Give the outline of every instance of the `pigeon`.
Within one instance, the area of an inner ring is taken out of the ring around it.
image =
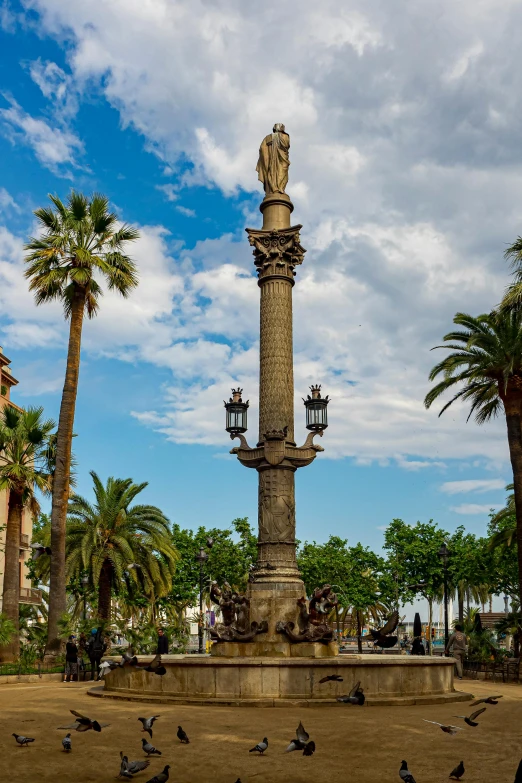
[[[97,721],[89,718],[74,710],[70,710],[71,713],[78,718],[74,723],[58,727],[61,729],[73,729],[79,732],[84,732],[92,729],[93,731],[101,732],[102,728],[109,726],[111,724],[105,723],[100,723]]]
[[[401,767],[399,771],[399,775],[401,779],[404,783],[416,783],[413,775],[409,772],[407,763],[404,759],[401,763]]]
[[[384,649],[393,647],[397,642],[398,636],[389,636],[397,627],[399,620],[399,615],[398,611],[394,611],[385,625],[379,629],[370,629],[370,633],[375,645]]]
[[[480,724],[474,720],[487,709],[484,707],[474,712],[470,716],[466,716],[460,715],[455,717],[464,719],[465,723],[471,727],[475,727]]]
[[[161,715],[156,715],[149,718],[143,718],[141,717],[137,719],[142,722],[142,731],[148,733],[151,738],[153,737],[152,727],[154,723]]]
[[[150,743],[144,738],[142,740],[142,745],[143,751],[148,755],[146,756],[155,755],[162,755],[161,751],[157,749]]]
[[[521,760],[518,767],[515,778],[514,783],[522,783],[522,760]]]
[[[120,750],[120,757],[121,761],[119,777],[131,778],[139,772],[147,768],[150,764],[150,760],[138,761],[133,761],[129,762],[128,757]]]
[[[346,703],[358,705],[363,706],[365,702],[364,690],[360,686],[360,681],[358,681],[352,688],[349,694],[343,696],[337,697],[337,701],[342,703]]]
[[[303,750],[303,756],[311,756],[314,754],[315,750],[315,742],[313,741],[309,741],[305,746]]]
[[[150,779],[147,783],[166,783],[169,778],[169,773],[170,765],[166,765],[162,772]]]
[[[72,746],[71,735],[69,732],[62,740],[62,744],[64,752],[68,752],[72,750]]]
[[[463,761],[460,761],[459,765],[450,773],[449,778],[452,779],[460,780],[460,779],[464,774],[465,770]]]
[[[52,552],[51,547],[47,547],[39,543],[31,543],[31,547],[33,550],[33,558],[32,556],[33,561],[37,561],[39,557],[40,557],[46,554],[51,556]]]
[[[188,744],[189,744],[190,741],[186,733],[181,726],[178,726],[177,735],[177,736],[181,743]]]
[[[131,666],[135,667],[138,666],[138,658],[134,655],[133,648],[129,646],[127,649],[127,651],[122,654],[122,660],[120,666]]]
[[[144,671],[150,672],[162,676],[166,673],[166,669],[161,663],[161,655],[157,654],[151,662],[151,663],[144,667]]]
[[[342,676],[336,675],[328,675],[319,680],[319,684],[322,684],[331,681],[335,681],[342,682],[343,680]]]
[[[464,730],[460,727],[450,725],[441,724],[437,722],[423,719],[425,723],[426,722],[439,726],[443,732],[450,734],[452,736],[456,734],[460,730]]]
[[[292,752],[298,750],[304,750],[309,739],[309,735],[304,728],[304,727],[301,721],[296,731],[296,739],[292,739],[285,752]]]
[[[470,706],[475,706],[479,704],[485,703],[486,704],[494,705],[498,704],[498,699],[502,698],[502,694],[498,696],[490,696],[479,699],[473,702],[472,702]]]
[[[264,754],[268,746],[268,740],[265,736],[262,741],[257,744],[254,748],[250,749],[249,753],[255,752],[259,752],[260,754]]]
[[[121,666],[119,663],[111,661],[103,661],[99,667],[99,680],[104,679],[106,674],[110,671]]]
[[[35,740],[36,739],[27,737],[13,733],[12,736],[13,736],[20,747],[25,746],[35,741]]]

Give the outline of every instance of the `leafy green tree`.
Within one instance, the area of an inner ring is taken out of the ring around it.
[[[389,553],[390,569],[396,574],[398,593],[404,602],[411,602],[415,595],[421,595],[427,600],[429,609],[428,627],[431,631],[432,621],[433,601],[442,599],[444,578],[442,564],[438,554],[441,545],[449,539],[448,534],[437,526],[432,520],[426,523],[419,522],[411,526],[400,519],[394,519],[386,529],[384,537],[384,549]]]
[[[257,539],[246,517],[233,520],[229,529],[224,529],[199,527],[197,531],[183,529],[175,523],[172,529],[172,542],[181,556],[172,584],[171,597],[180,612],[197,603],[199,592],[200,569],[196,556],[201,547],[205,548],[209,556],[204,568],[205,580],[205,592],[208,592],[210,580],[216,581],[221,585],[227,580],[234,589],[243,592],[246,588],[249,570],[257,557]],[[208,546],[208,539],[212,539],[212,547]]]
[[[464,599],[468,594],[477,602],[483,603],[491,593],[495,591],[496,581],[494,573],[494,559],[488,547],[488,538],[478,538],[474,535],[466,532],[464,526],[459,526],[447,541],[450,554],[448,569],[450,588],[457,595],[458,605],[458,619],[461,624],[464,619]]]
[[[81,339],[84,315],[91,318],[97,314],[102,289],[95,276],[104,278],[109,289],[117,291],[126,298],[138,283],[136,266],[124,251],[127,244],[139,238],[139,231],[127,225],[120,225],[116,214],[109,211],[108,198],[97,193],[90,198],[73,190],[64,204],[57,196],[49,196],[53,205],[34,211],[42,234],[37,238],[31,238],[26,245],[28,266],[25,273],[38,305],[58,299],[63,305],[65,317],[70,323],[66,370],[56,437],[56,466],[54,475],[51,520],[51,549],[49,628],[47,654],[51,657],[59,652],[62,644],[57,623],[66,610],[65,540],[67,506],[69,497],[73,430],[79,375]]]
[[[298,566],[304,581],[307,595],[311,596],[315,588],[327,583],[331,584],[338,597],[343,626],[348,624],[357,631],[359,652],[362,652],[362,626],[371,619],[376,625],[388,611],[391,601],[393,586],[386,572],[384,559],[360,544],[349,548],[347,540],[331,535],[326,543],[307,542],[299,549],[297,557]]]
[[[178,554],[171,540],[168,520],[158,508],[150,505],[131,505],[136,496],[146,487],[148,483],[134,484],[131,479],[116,479],[110,476],[105,487],[95,472],[91,471],[94,487],[95,503],[91,504],[85,498],[75,495],[70,499],[66,541],[66,570],[69,577],[77,578],[84,572],[88,573],[92,586],[98,590],[98,614],[103,621],[111,618],[111,595],[120,592],[122,583],[133,583],[139,587],[150,602],[154,603],[156,598],[167,594],[171,589]]]
[[[5,537],[5,557],[3,591],[3,613],[15,627],[10,642],[0,649],[0,660],[9,661],[17,657],[19,652],[19,612],[20,584],[19,565],[20,539],[23,509],[27,506],[33,515],[37,513],[39,508],[35,493],[36,488],[44,493],[50,492],[50,478],[48,466],[48,440],[55,425],[52,420],[43,418],[43,408],[30,408],[24,412],[10,406],[6,406],[0,413],[0,490],[7,490],[9,494],[7,523]]]
[[[470,416],[474,415],[477,423],[483,424],[503,411],[506,419],[508,444],[513,473],[514,494],[517,524],[518,560],[518,595],[522,601],[522,308],[474,316],[458,312],[453,320],[462,329],[445,334],[444,342],[449,344],[435,347],[448,349],[450,353],[430,371],[430,381],[442,375],[442,380],[433,387],[426,396],[424,403],[427,408],[446,392],[460,388],[441,410],[439,416],[458,399],[470,403]]]

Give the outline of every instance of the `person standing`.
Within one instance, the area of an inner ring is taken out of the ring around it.
[[[71,682],[76,679],[77,681],[78,671],[78,649],[75,642],[76,638],[73,634],[68,639],[66,646],[65,673],[63,682]]]
[[[156,654],[167,655],[168,653],[168,639],[164,632],[164,628],[159,628],[158,633],[158,640]]]
[[[460,624],[455,624],[455,630],[448,639],[448,643],[445,649],[445,654],[449,656],[451,648],[451,653],[455,661],[455,665],[457,672],[458,679],[462,681],[463,673],[463,662],[466,654],[467,644],[467,639]]]
[[[95,680],[99,678],[99,672],[101,660],[106,648],[101,629],[92,629],[90,638],[87,647],[87,651],[91,665],[91,675],[90,680]]]
[[[86,663],[85,663],[87,656],[87,645],[88,641],[86,636],[84,632],[81,632],[78,641],[78,680],[79,678],[79,673],[83,670],[85,680]]]

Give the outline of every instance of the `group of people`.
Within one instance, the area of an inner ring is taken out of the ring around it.
[[[99,678],[100,666],[103,656],[110,645],[110,639],[104,635],[101,629],[93,628],[88,639],[83,631],[78,638],[73,634],[68,637],[66,648],[65,673],[63,682],[79,681],[79,672],[84,670],[84,679],[87,679],[87,669],[86,658],[90,664],[90,680],[95,680]],[[164,655],[168,654],[168,639],[162,627],[158,631],[158,637],[156,653]]]
[[[79,677],[79,671],[84,671],[84,679],[87,679],[87,659],[90,664],[90,680],[94,680],[98,678],[102,658],[109,645],[109,641],[103,634],[102,629],[93,628],[88,639],[83,631],[78,638],[73,634],[69,636],[66,646],[66,656],[65,665],[64,682],[78,681]]]

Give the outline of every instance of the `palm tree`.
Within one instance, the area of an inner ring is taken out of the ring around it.
[[[513,492],[507,496],[505,507],[491,517],[491,526],[500,527],[497,532],[493,533],[489,541],[489,548],[494,549],[498,548],[502,549],[511,547],[516,540],[517,531],[514,493]],[[507,491],[515,489],[513,484],[508,484],[505,489]]]
[[[39,238],[31,238],[26,245],[28,267],[25,272],[38,305],[56,299],[62,302],[66,319],[70,321],[66,371],[58,424],[56,447],[56,466],[53,489],[51,518],[52,536],[51,540],[52,552],[50,576],[49,632],[46,654],[51,657],[59,652],[62,644],[58,626],[59,620],[66,610],[65,553],[65,534],[71,463],[71,452],[80,363],[80,352],[83,320],[85,313],[90,319],[96,315],[102,290],[95,276],[104,278],[109,289],[114,289],[126,298],[138,282],[136,267],[132,260],[124,253],[125,245],[139,237],[137,230],[125,224],[119,224],[117,215],[109,211],[108,198],[96,193],[89,199],[82,194],[72,191],[65,204],[56,196],[49,196],[53,206],[36,210],[35,214],[42,232]]]
[[[507,287],[501,306],[503,310],[519,307],[522,303],[522,237],[519,236],[513,244],[505,250],[504,257],[510,261],[513,271],[514,282]]]
[[[439,416],[456,400],[461,399],[471,404],[468,420],[474,414],[477,424],[483,424],[503,411],[506,419],[508,444],[513,473],[513,484],[517,526],[519,595],[522,600],[522,310],[516,308],[506,311],[496,311],[476,317],[458,312],[453,320],[462,330],[450,332],[442,339],[449,344],[435,347],[448,349],[451,353],[432,369],[429,377],[432,382],[440,374],[444,378],[430,390],[424,401],[427,408],[444,393],[458,386],[462,387],[441,409]]]
[[[135,583],[150,602],[169,593],[172,585],[172,576],[178,556],[171,540],[168,520],[158,508],[148,505],[130,506],[135,497],[146,487],[148,483],[134,484],[131,479],[117,479],[110,477],[105,487],[95,472],[91,471],[94,487],[95,503],[91,504],[85,498],[75,495],[70,499],[66,541],[66,573],[69,578],[77,578],[82,573],[88,571],[92,585],[98,591],[98,615],[103,621],[111,618],[111,593],[120,593],[124,585]]]
[[[35,488],[44,493],[50,492],[51,483],[48,465],[48,444],[51,433],[55,426],[53,420],[43,420],[43,408],[30,408],[23,412],[11,406],[7,406],[0,412],[0,490],[8,490],[9,494],[5,543],[5,557],[3,595],[3,613],[14,625],[15,629],[10,642],[0,650],[0,660],[12,660],[18,656],[19,649],[19,610],[20,588],[19,559],[23,507],[28,506],[33,516],[38,512],[39,508],[35,493]]]

